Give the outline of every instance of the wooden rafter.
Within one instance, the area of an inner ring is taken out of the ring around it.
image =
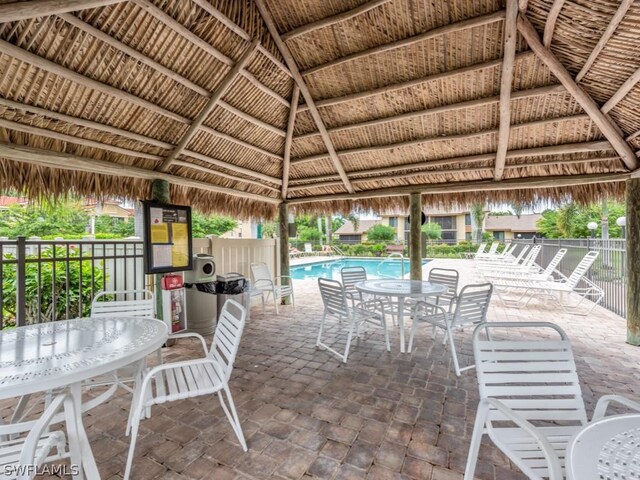
[[[612,109],[627,95],[640,80],[640,68],[638,68],[619,88],[602,107],[601,111],[605,113],[609,112]]]
[[[207,103],[191,124],[188,129],[184,134],[175,148],[163,162],[158,169],[159,171],[166,172],[174,161],[181,155],[188,144],[193,138],[215,107],[217,103],[228,90],[239,74],[256,52],[260,40],[254,40],[248,49],[223,79],[209,99]]]
[[[359,147],[337,151],[339,156],[378,152],[390,150],[391,151],[401,148],[416,146],[434,142],[453,141],[462,140],[460,141],[470,140],[474,137],[489,135],[495,135],[499,133],[499,129],[494,128],[480,131],[457,134],[445,136],[436,136],[399,142],[368,147]],[[514,129],[530,128],[551,123],[566,121],[582,120],[590,117],[580,114],[572,116],[544,119],[511,126]],[[295,165],[312,162],[329,158],[326,153],[314,155],[290,160]]]
[[[353,193],[355,192],[343,167],[336,153],[328,133],[310,92],[302,77],[295,61],[288,48],[281,39],[274,21],[263,0],[256,0],[256,4],[265,23],[272,37],[289,68],[295,81],[299,87],[301,93],[310,109],[310,112],[319,130],[332,161],[348,192]]]
[[[89,120],[84,119],[52,111],[2,98],[0,98],[0,106],[2,106],[35,114],[61,121],[74,125],[107,133],[168,150],[173,149],[175,145],[157,139]],[[218,167],[244,175],[259,179],[264,182],[268,182],[280,185],[281,179],[273,177],[242,167],[237,166],[196,152],[185,150],[184,154],[188,156]],[[251,181],[243,178],[233,176],[231,179],[239,181]],[[211,173],[217,174],[223,176],[227,175],[217,171],[209,169]],[[127,154],[134,156],[134,150]],[[44,136],[44,132],[40,132]]]
[[[165,180],[171,184],[249,199],[272,203],[280,203],[279,199],[219,186],[189,178],[135,167],[119,165],[112,162],[82,157],[74,155],[33,148],[14,144],[0,143],[0,157],[20,162],[57,169],[78,171],[97,174],[141,179],[146,180]]]
[[[419,43],[429,39],[463,30],[501,21],[505,18],[505,11],[499,11],[489,14],[476,17],[436,28],[427,32],[394,42],[351,54],[314,67],[302,72],[303,76],[311,75],[326,69],[359,59],[405,47]]]
[[[307,24],[303,25],[288,32],[281,34],[282,40],[286,42],[299,36],[307,34],[316,30],[340,23],[365,13],[389,2],[391,0],[371,0],[353,9]]]
[[[528,0],[518,0],[518,4],[519,12],[524,13],[522,14],[526,13],[528,6]]]
[[[31,0],[29,1],[17,2],[0,5],[0,23],[10,22],[33,18],[59,14],[65,12],[96,8],[122,2],[123,0]]]
[[[612,36],[620,23],[635,0],[622,0],[621,4],[613,16],[609,24],[585,63],[575,78],[576,82],[580,82],[584,77]]]
[[[59,15],[64,20],[68,23],[95,37],[122,52],[186,87],[199,94],[208,97],[210,96],[210,92],[186,78],[120,41],[69,13],[64,13]],[[249,115],[233,107],[225,102],[219,101],[218,105],[230,112],[257,126],[271,131],[284,137],[285,131]]]
[[[287,132],[285,139],[284,153],[283,157],[282,182],[281,196],[284,202],[287,197],[289,177],[290,167],[290,158],[294,127],[295,126],[296,112],[299,101],[300,90],[297,84],[294,84],[290,110],[288,119]]]
[[[560,13],[564,5],[565,0],[554,0],[549,12],[545,25],[543,36],[543,45],[547,48],[550,46],[554,32],[556,23]]]
[[[518,7],[517,0],[506,0],[506,14],[504,24],[504,55],[502,67],[499,108],[499,115],[500,119],[497,148],[494,172],[494,180],[498,181],[502,179],[508,146],[511,117],[511,95],[517,38],[517,27]]]
[[[610,142],[629,170],[637,169],[638,161],[634,153],[619,132],[619,130],[606,115],[602,113],[594,100],[576,84],[571,75],[551,51],[544,47],[534,27],[525,16],[519,15],[518,20],[518,29],[531,48],[572,95],[590,117],[603,134]]]
[[[382,125],[399,121],[404,121],[431,115],[439,114],[480,107],[486,107],[499,103],[501,96],[492,96],[445,105],[381,118],[334,127],[328,129],[328,133],[337,133],[357,129]],[[547,86],[513,92],[511,95],[511,100],[516,100],[548,95],[567,91],[561,84]],[[293,140],[301,140],[319,136],[319,132],[311,132],[296,136]]]
[[[485,180],[466,182],[448,182],[440,184],[433,184],[411,185],[359,192],[350,195],[344,194],[331,194],[288,199],[287,203],[291,205],[330,201],[339,201],[386,197],[405,196],[414,192],[419,192],[423,194],[434,194],[438,195],[456,193],[487,191],[502,191],[524,189],[552,188],[624,181],[631,177],[631,173],[623,173],[593,174],[588,175],[532,177],[521,179],[513,179],[497,182],[493,180]]]

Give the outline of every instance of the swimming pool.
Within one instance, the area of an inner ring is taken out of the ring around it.
[[[333,259],[322,262],[318,262],[302,265],[292,266],[290,270],[292,279],[303,279],[328,278],[337,280],[341,280],[340,270],[344,267],[360,266],[364,267],[367,273],[367,277],[371,279],[388,278],[402,278],[403,269],[404,267],[404,274],[408,276],[410,269],[410,262],[408,258],[403,260],[397,259],[375,258],[370,259],[364,258],[343,258],[341,259]],[[427,263],[427,260],[423,260],[423,265]]]

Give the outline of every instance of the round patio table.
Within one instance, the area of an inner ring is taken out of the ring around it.
[[[99,479],[99,473],[81,419],[81,387],[84,380],[107,374],[127,365],[144,362],[145,357],[160,348],[168,338],[168,328],[164,322],[152,318],[120,317],[121,318],[77,319],[37,324],[0,331],[0,399],[12,398],[62,388],[69,388],[76,408],[80,452],[72,452],[72,458],[81,458],[83,469],[79,471],[79,478]]]
[[[373,295],[379,297],[386,297],[390,299],[392,304],[397,305],[397,314],[400,331],[400,352],[405,353],[404,310],[404,303],[406,298],[423,299],[430,296],[438,296],[447,292],[448,288],[444,285],[425,281],[394,279],[381,279],[377,280],[368,280],[356,283],[354,288],[363,293]],[[393,301],[394,298],[398,300]]]
[[[619,480],[640,478],[640,414],[627,414],[607,417],[591,423],[579,431],[570,442],[567,451],[566,466],[568,480]]]

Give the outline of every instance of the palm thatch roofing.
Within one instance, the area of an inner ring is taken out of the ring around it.
[[[407,193],[422,192],[425,203],[435,205],[487,201],[553,199],[591,200],[602,195],[618,196],[638,165],[640,141],[640,0],[321,0],[0,0],[0,189],[13,189],[33,196],[69,193],[149,198],[153,178],[170,181],[173,200],[209,210],[269,218],[283,200],[294,208],[312,210],[386,209],[407,207]]]

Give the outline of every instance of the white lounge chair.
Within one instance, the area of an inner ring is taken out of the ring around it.
[[[128,480],[131,473],[139,425],[143,414],[150,415],[150,410],[153,405],[206,395],[217,394],[221,405],[243,450],[247,452],[247,446],[228,384],[233,368],[245,324],[246,312],[243,306],[232,300],[227,300],[220,313],[213,340],[209,350],[202,335],[194,333],[181,333],[171,336],[177,339],[191,337],[196,338],[201,343],[204,356],[197,359],[166,363],[152,368],[145,374],[141,384],[136,386],[136,393],[131,407],[133,414],[131,441],[123,480]]]
[[[539,267],[533,266],[543,246],[539,245],[534,245],[528,252],[526,255],[524,255],[528,248],[523,248],[519,255],[511,261],[481,263],[477,264],[478,270],[483,274],[487,272],[528,271],[532,269],[535,271],[539,271]]]
[[[496,253],[500,242],[494,241],[490,246],[488,251],[484,252],[480,252],[476,253],[475,258],[477,260],[485,259],[488,258],[492,258],[499,254]]]
[[[476,285],[468,285],[463,288],[460,293],[448,307],[426,302],[418,302],[415,307],[408,348],[408,352],[411,352],[415,333],[419,324],[432,325],[434,339],[437,329],[444,330],[443,345],[448,341],[456,375],[460,376],[461,372],[473,368],[473,365],[461,368],[458,361],[453,333],[455,329],[460,329],[486,321],[487,313],[493,288],[490,283]]]
[[[486,433],[493,442],[525,475],[534,480],[564,480],[564,462],[567,445],[573,435],[588,423],[587,417],[571,346],[565,332],[555,324],[542,322],[486,322],[476,327],[473,336],[473,346],[481,401],[478,407],[465,471],[464,480],[473,480],[482,437]],[[604,417],[609,404],[614,402],[640,412],[640,404],[616,395],[607,395],[598,400],[592,421]],[[541,329],[554,334],[552,338],[541,333]],[[513,338],[508,338],[504,331],[514,333]],[[500,340],[497,336],[495,329],[500,329]]]
[[[567,252],[565,248],[559,250],[544,270],[535,264],[530,267],[524,267],[518,268],[514,266],[507,269],[491,271],[486,271],[482,272],[483,277],[490,280],[494,279],[523,280],[543,281],[552,280],[553,276],[559,264]]]
[[[381,300],[370,300],[357,303],[349,303],[344,287],[340,282],[319,277],[318,282],[324,306],[324,310],[319,329],[316,346],[327,350],[340,358],[346,364],[354,332],[358,338],[367,323],[383,329],[387,351],[390,351],[389,337],[385,318],[384,305]],[[340,353],[323,342],[322,338],[325,328],[325,323],[328,316],[333,316],[341,322],[344,321],[349,325],[344,353]]]
[[[587,315],[604,299],[604,291],[585,276],[598,256],[598,252],[590,251],[583,258],[569,277],[565,277],[558,281],[547,280],[515,279],[502,278],[490,280],[505,305],[517,308],[523,308],[536,298],[544,298],[553,300],[568,313]],[[576,304],[572,305],[561,302],[557,294],[569,294],[574,293],[579,295],[580,299]],[[594,303],[585,311],[577,310],[585,299],[589,299]],[[514,291],[522,293],[515,299],[509,298],[505,295]],[[584,287],[578,286],[582,283]]]
[[[521,262],[525,255],[529,251],[530,245],[525,245],[523,246],[517,256],[512,255],[518,246],[517,244],[513,244],[513,245],[506,247],[501,254],[497,254],[492,257],[482,258],[475,264],[479,267],[489,267],[497,265],[517,264]]]
[[[476,252],[467,252],[464,254],[464,258],[471,259],[475,258],[478,255],[480,255],[484,253],[486,246],[486,242],[481,242],[483,243],[480,243]]]
[[[269,294],[273,297],[276,313],[279,314],[278,303],[283,297],[290,297],[293,306],[295,305],[294,294],[291,276],[286,276],[272,277],[269,267],[264,263],[252,263],[250,267],[253,279],[253,288],[263,291],[266,295],[268,300]],[[288,279],[288,284],[284,284],[283,279]]]

